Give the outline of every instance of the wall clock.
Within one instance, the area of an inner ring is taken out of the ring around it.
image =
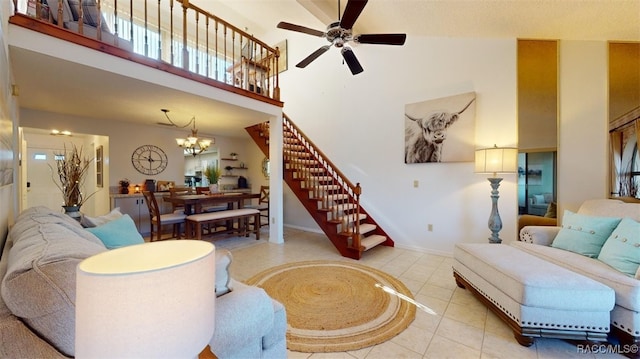
[[[142,145],[133,152],[131,159],[133,165],[136,169],[139,172],[146,175],[155,175],[164,171],[168,164],[168,158],[164,151],[160,148],[154,145]]]

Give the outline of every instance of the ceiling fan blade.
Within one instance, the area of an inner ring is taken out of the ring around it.
[[[359,74],[359,73],[363,72],[363,69],[352,50],[348,47],[343,47],[341,51],[343,57],[353,75]]]
[[[299,32],[320,37],[324,37],[325,33],[321,31],[302,26],[289,23],[285,22],[279,22],[277,26],[278,28]]]
[[[352,28],[354,24],[366,5],[369,0],[349,0],[345,8],[344,14],[340,22],[340,27],[348,30]]]
[[[406,38],[406,34],[362,34],[355,37],[353,41],[364,44],[373,44],[396,45],[404,45]]]
[[[300,68],[304,68],[321,55],[330,49],[331,45],[325,45],[320,48],[308,56],[297,64],[296,67]]]

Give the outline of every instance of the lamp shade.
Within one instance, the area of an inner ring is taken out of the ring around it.
[[[215,248],[211,243],[191,240],[169,240],[129,246],[107,251],[83,260],[77,267],[76,298],[75,357],[80,358],[195,358],[207,346],[213,335],[215,308]]]
[[[475,173],[512,173],[517,171],[517,155],[518,151],[517,148],[501,148],[494,146],[493,148],[479,149],[475,151]]]

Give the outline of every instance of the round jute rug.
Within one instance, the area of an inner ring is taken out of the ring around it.
[[[406,329],[415,317],[416,307],[392,293],[396,292],[413,299],[412,295],[402,282],[379,270],[355,263],[343,261],[306,261],[287,264],[268,269],[246,280],[247,284],[260,286],[273,298],[284,304],[287,312],[287,346],[291,351],[308,352],[331,352],[355,350],[381,343],[393,337]]]

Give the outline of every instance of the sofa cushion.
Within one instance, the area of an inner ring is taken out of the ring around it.
[[[613,231],[621,220],[620,218],[602,217],[591,216],[574,213],[566,209],[563,217],[562,228],[552,242],[552,247],[566,250],[594,258],[598,256],[603,244]]]
[[[216,269],[215,288],[216,296],[220,296],[225,294],[229,292],[234,288],[231,287],[230,280],[229,267],[232,260],[232,256],[230,251],[225,249],[216,249],[215,255],[216,259]]]
[[[83,227],[87,228],[96,227],[105,224],[110,221],[117,219],[123,215],[120,211],[119,206],[108,213],[104,215],[95,217],[88,216],[83,214],[80,222]]]
[[[454,246],[454,260],[464,265],[470,270],[490,283],[516,302],[524,306],[565,311],[609,311],[613,308],[614,302],[613,294],[611,289],[600,283],[535,256],[508,245],[481,243],[461,243]],[[583,298],[577,302],[575,298]]]
[[[594,199],[584,201],[580,207],[578,213],[586,215],[608,217],[616,217],[620,218],[627,217],[640,222],[640,204],[636,203],[626,203],[620,200],[608,199]]]
[[[551,218],[557,218],[557,206],[556,202],[550,202],[548,206],[545,214],[544,217]]]
[[[71,10],[66,0],[62,2],[62,22],[65,23],[73,20],[73,15]],[[47,4],[49,7],[51,15],[55,24],[57,24],[58,14],[58,0],[47,0]]]
[[[96,236],[102,241],[106,248],[111,249],[127,246],[135,244],[140,244],[144,243],[144,238],[140,235],[134,222],[128,214],[124,214],[118,218],[96,227],[85,229]]]
[[[640,223],[628,218],[623,218],[622,220],[609,237],[604,244],[600,253],[598,259],[619,271],[633,277],[640,266]]]
[[[543,245],[539,245],[516,241],[510,243],[510,245],[535,256],[588,277],[601,283],[615,290],[616,304],[636,312],[640,311],[640,281],[629,277],[619,272],[614,270],[608,265],[596,259],[583,256],[579,254]]]
[[[98,22],[101,16],[98,10],[96,0],[82,0],[83,23],[93,27],[97,29]],[[67,2],[73,17],[73,21],[78,21],[80,14],[80,5],[79,0],[66,0]],[[103,31],[109,31],[108,27],[104,20],[101,21],[101,27]]]
[[[10,232],[7,242],[13,244],[7,259],[7,271],[1,285],[1,294],[6,305],[14,315],[21,318],[28,326],[66,356],[74,356],[75,308],[75,276],[77,264],[88,257],[107,250],[98,238],[84,229],[78,222],[66,215],[43,207],[32,207],[20,214]]]

